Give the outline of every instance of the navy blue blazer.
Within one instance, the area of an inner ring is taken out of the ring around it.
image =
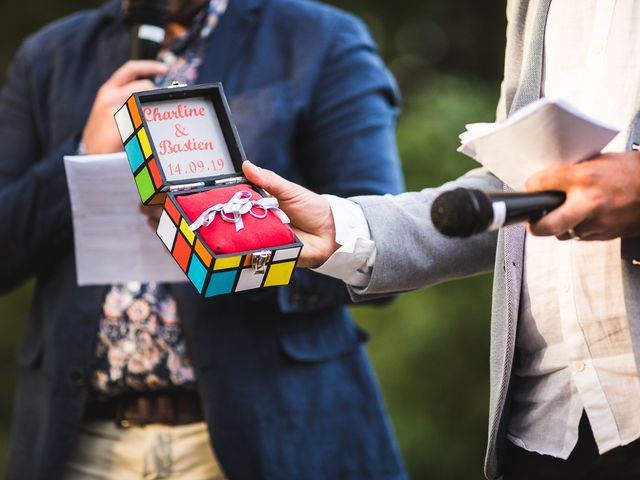
[[[8,473],[9,479],[56,479],[73,447],[89,392],[87,383],[104,287],[77,287],[73,251],[72,224],[62,156],[76,152],[79,138],[98,89],[127,58],[129,37],[119,3],[110,3],[98,10],[83,12],[54,23],[26,40],[16,55],[0,95],[0,244],[4,253],[0,266],[0,291],[8,291],[34,275],[38,279],[27,334],[18,356],[20,375],[14,414]],[[349,298],[342,283],[301,269],[290,286],[202,300],[190,284],[173,284],[212,442],[224,472],[233,480],[280,479],[394,479],[406,478],[377,386],[362,345],[366,335],[354,325],[345,308]],[[208,44],[198,83],[222,81],[248,158],[314,190],[343,196],[397,192],[403,187],[394,137],[398,100],[396,88],[363,24],[355,18],[329,6],[298,0],[232,0]]]

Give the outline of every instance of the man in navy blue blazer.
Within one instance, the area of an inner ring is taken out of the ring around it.
[[[349,299],[343,283],[306,271],[297,271],[291,286],[202,300],[189,284],[77,287],[71,216],[62,155],[100,152],[101,136],[113,139],[114,123],[105,119],[117,90],[124,99],[133,89],[151,86],[148,75],[184,76],[197,83],[222,81],[247,155],[255,162],[313,190],[345,197],[361,194],[397,193],[403,186],[394,138],[398,103],[397,90],[363,24],[354,17],[331,7],[302,0],[172,0],[175,23],[180,25],[176,43],[164,53],[167,67],[153,62],[127,63],[129,35],[125,9],[118,1],[58,21],[27,39],[15,56],[0,96],[0,225],[0,244],[4,253],[0,266],[0,291],[9,291],[33,276],[37,279],[27,333],[18,355],[20,374],[15,405],[8,472],[9,479],[105,478],[109,475],[89,471],[97,456],[92,443],[117,438],[109,447],[99,449],[103,464],[136,463],[121,456],[133,453],[147,441],[143,436],[130,448],[121,448],[120,441],[160,424],[164,428],[140,465],[143,478],[308,479],[403,479],[405,474],[377,386],[362,345],[367,335],[354,325],[345,307]],[[222,473],[213,475],[183,469],[172,448],[181,440],[172,432],[202,424]],[[94,428],[106,422],[114,429],[108,432]],[[197,10],[185,20],[176,13],[193,11]]]

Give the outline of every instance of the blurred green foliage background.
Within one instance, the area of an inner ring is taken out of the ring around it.
[[[485,275],[406,294],[393,304],[383,308],[357,307],[353,310],[360,324],[372,333],[368,348],[379,377],[396,432],[410,475],[415,479],[481,479],[485,444],[488,403],[488,330],[491,278]],[[505,23],[505,0],[476,2],[469,0],[393,0],[330,0],[332,4],[353,12],[365,19],[380,47],[383,57],[398,80],[403,96],[403,112],[398,129],[398,139],[408,190],[438,185],[474,167],[474,162],[456,153],[457,137],[467,123],[493,120],[502,70]],[[16,371],[14,356],[25,329],[32,284],[28,284],[0,300],[0,472],[5,465]],[[13,54],[25,36],[58,17],[103,3],[98,0],[31,0],[13,4],[5,13],[5,25],[0,31],[0,71],[4,74]],[[430,252],[415,252],[426,256]]]

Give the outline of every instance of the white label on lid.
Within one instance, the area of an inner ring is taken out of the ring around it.
[[[142,110],[162,169],[168,181],[198,179],[234,173],[235,171],[221,128],[220,123],[210,99],[201,97],[143,103]]]
[[[139,26],[138,33],[138,38],[151,41],[159,44],[163,42],[165,37],[165,31],[163,28],[153,25],[144,24]]]

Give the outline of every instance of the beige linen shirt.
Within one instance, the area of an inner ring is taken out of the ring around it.
[[[619,239],[605,242],[558,241],[554,238],[528,236],[526,240],[522,295],[518,331],[512,410],[508,439],[525,449],[566,459],[577,442],[579,422],[583,409],[589,418],[600,453],[640,438],[640,380],[634,358],[624,301]],[[591,117],[621,128],[621,133],[607,146],[606,151],[623,151],[630,123],[640,104],[640,0],[555,0],[551,3],[545,35],[543,95],[564,98]]]

